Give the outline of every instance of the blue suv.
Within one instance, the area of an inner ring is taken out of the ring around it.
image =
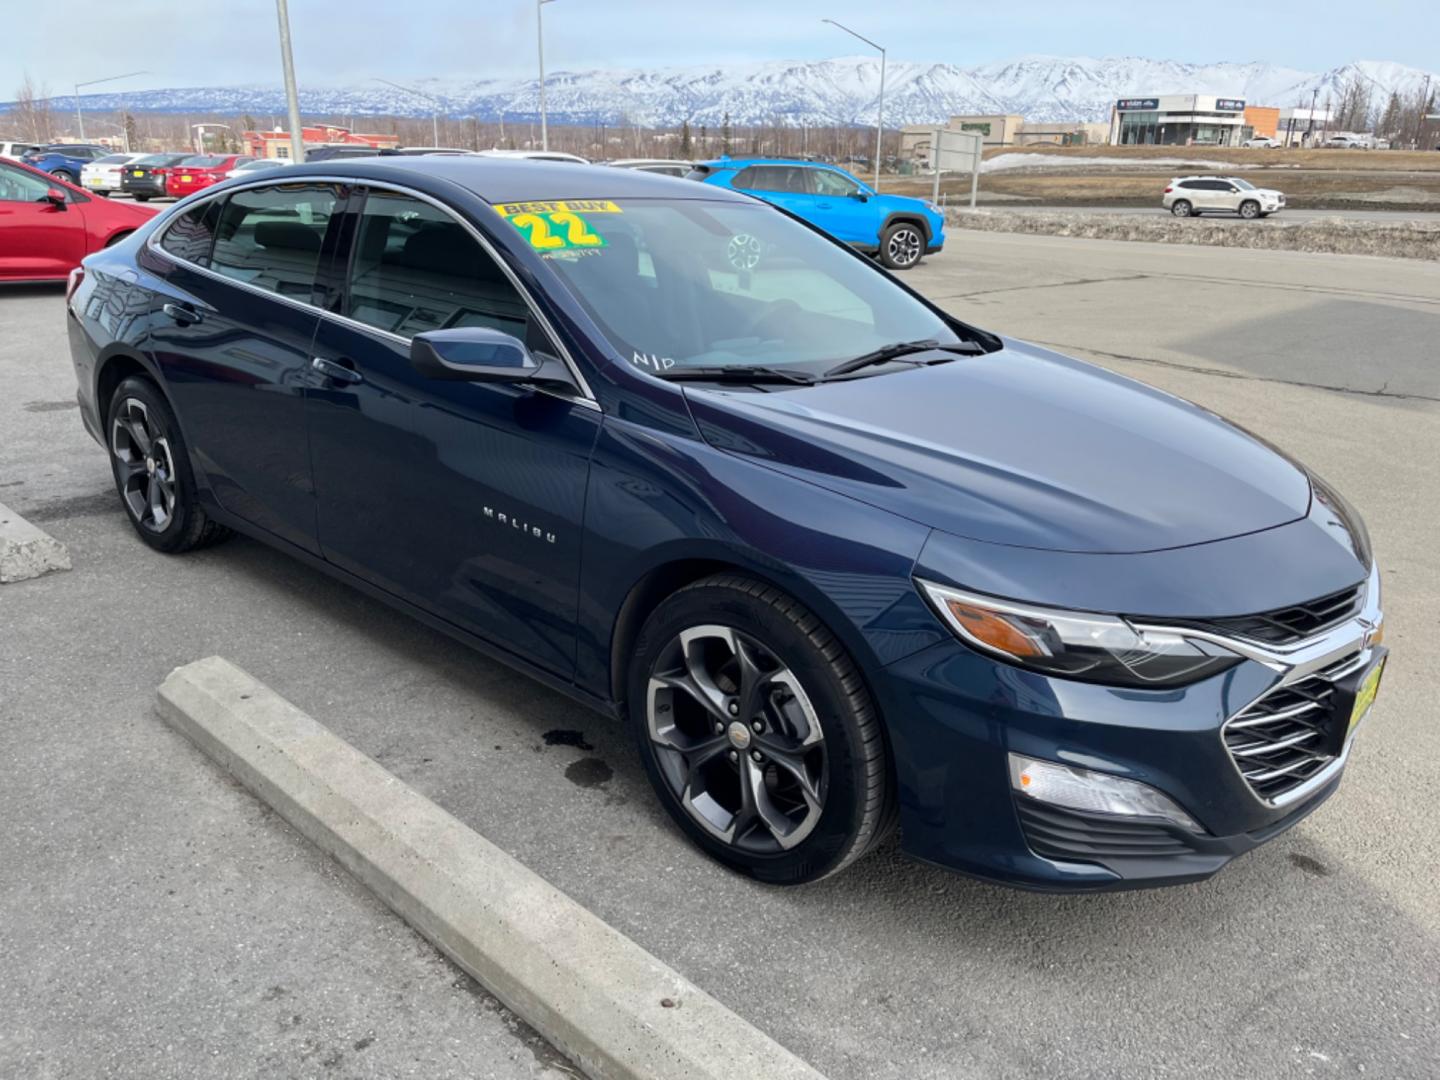
[[[943,214],[931,203],[911,197],[881,194],[838,167],[799,160],[759,158],[724,159],[696,165],[690,178],[741,191],[780,207],[859,250],[876,255],[885,266],[899,270],[908,269],[919,262],[922,255],[938,253],[944,245]]]
[[[86,164],[113,153],[113,149],[89,144],[53,144],[35,148],[20,159],[33,167],[78,185],[82,168]]]

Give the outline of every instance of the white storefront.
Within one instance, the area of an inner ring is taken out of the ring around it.
[[[1245,125],[1245,103],[1244,99],[1199,95],[1156,95],[1119,99],[1112,113],[1110,143],[1117,145],[1237,145],[1241,140],[1241,132]]]

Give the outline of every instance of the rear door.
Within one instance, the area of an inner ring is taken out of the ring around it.
[[[64,277],[85,255],[86,234],[82,198],[34,172],[0,161],[0,280],[15,281]],[[57,205],[48,200],[47,193],[52,186],[64,192],[66,202]]]
[[[302,182],[249,188],[197,204],[164,233],[160,242],[165,264],[150,341],[152,353],[162,369],[191,448],[216,500],[225,510],[303,549],[317,553],[314,503],[305,426],[304,391],[310,380],[311,347],[318,322],[317,275],[330,250],[346,191],[334,183]]]
[[[447,327],[486,326],[509,332],[534,350],[563,355],[493,252],[445,209],[410,194],[373,188],[364,201],[351,252],[341,320],[323,319],[313,353],[328,372],[309,393],[307,410],[322,552],[332,563],[562,676],[573,670],[581,529],[589,461],[602,416],[593,402],[519,386],[428,379],[409,364],[410,339],[417,333]]]

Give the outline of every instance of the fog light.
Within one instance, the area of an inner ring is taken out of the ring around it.
[[[1204,830],[1170,798],[1153,787],[1112,775],[1011,753],[1008,757],[1012,789],[1038,801],[1084,812],[1163,818],[1193,832],[1200,833]]]

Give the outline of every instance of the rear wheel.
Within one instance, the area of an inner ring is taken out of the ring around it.
[[[1172,204],[1171,211],[1174,216],[1183,218],[1192,216],[1193,212],[1193,205],[1187,200],[1181,199],[1176,201]]]
[[[814,615],[778,589],[742,575],[722,573],[690,585],[670,597],[649,617],[634,647],[628,681],[629,714],[646,771],[663,805],[686,835],[705,852],[729,868],[770,884],[800,884],[835,873],[874,847],[893,827],[895,810],[887,754],[878,716],[853,660]]]
[[[132,197],[135,202],[147,202],[152,197],[147,194],[133,194]]]
[[[903,270],[911,268],[919,262],[924,252],[925,240],[920,227],[910,222],[897,222],[887,227],[881,237],[880,250],[880,257],[883,264],[892,269]]]
[[[231,535],[230,530],[211,520],[200,505],[187,451],[172,410],[156,385],[146,377],[132,376],[122,381],[111,400],[107,420],[108,443],[115,485],[136,533],[149,546],[165,553],[178,553],[220,541]]]
[[[1244,200],[1239,207],[1239,214],[1241,218],[1248,219],[1254,219],[1261,216],[1260,205],[1256,200]]]
[[[78,178],[72,173],[64,169],[53,169],[50,174],[53,176],[73,184],[78,183]]]

